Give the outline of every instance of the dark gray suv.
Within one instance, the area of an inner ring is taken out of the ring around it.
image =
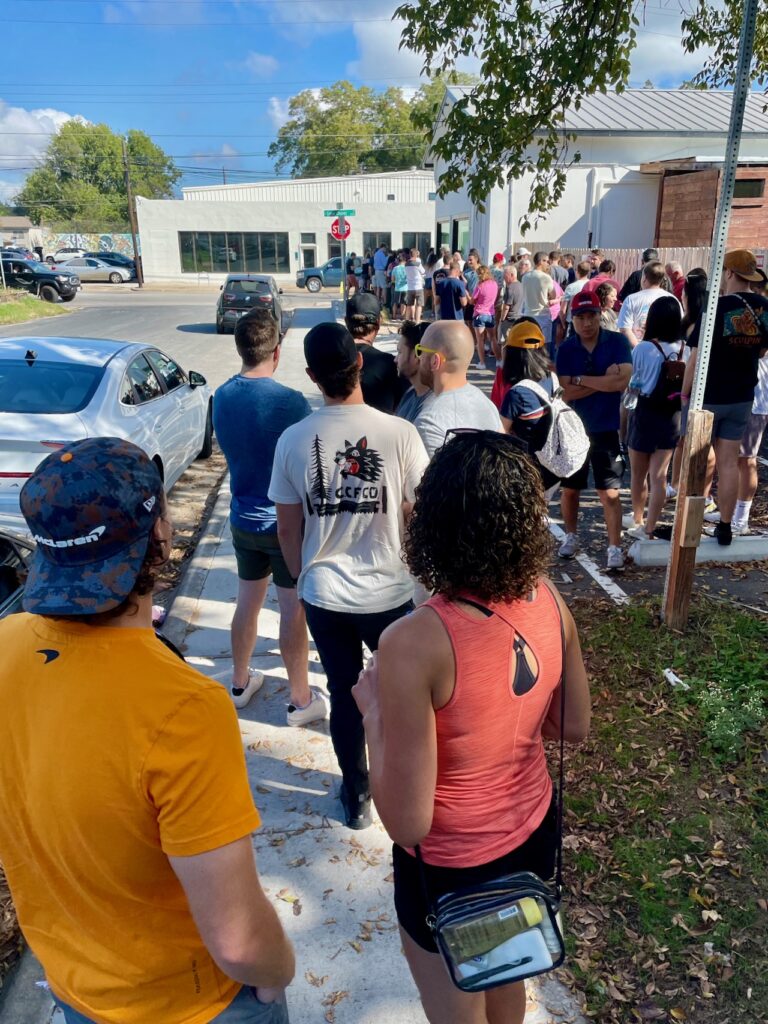
[[[287,330],[288,317],[282,305],[282,289],[278,288],[273,278],[269,275],[243,274],[229,274],[221,289],[216,308],[216,327],[217,333],[233,332],[238,320],[254,308],[270,308],[280,325],[281,334]]]

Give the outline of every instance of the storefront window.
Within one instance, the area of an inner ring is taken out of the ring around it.
[[[182,273],[217,273],[238,272],[261,273],[290,273],[289,238],[287,233],[267,233],[179,232],[180,261]]]

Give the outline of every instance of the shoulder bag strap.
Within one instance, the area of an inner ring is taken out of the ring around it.
[[[558,899],[560,899],[563,885],[562,867],[563,853],[563,820],[564,798],[564,734],[566,683],[566,647],[563,617],[555,593],[549,585],[544,583],[551,596],[558,614],[561,640],[561,671],[560,686],[561,692],[560,705],[561,723],[559,749],[559,761],[557,807],[556,811],[557,823],[557,843],[555,885]]]

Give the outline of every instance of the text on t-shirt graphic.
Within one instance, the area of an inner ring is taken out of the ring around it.
[[[323,442],[316,434],[311,447],[311,465],[312,469],[311,490],[305,495],[309,515],[334,516],[346,512],[357,514],[374,514],[387,511],[387,487],[378,483],[382,475],[382,459],[379,453],[368,446],[367,438],[363,436],[355,444],[345,439],[342,448],[336,450],[333,462],[338,469],[341,480],[335,479],[335,474],[327,465]]]
[[[768,341],[768,315],[762,310],[759,319],[749,303],[739,310],[724,311],[724,335],[729,345],[745,345],[750,346],[755,344],[755,339],[759,336]]]

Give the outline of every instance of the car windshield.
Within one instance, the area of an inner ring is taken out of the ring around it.
[[[82,410],[90,400],[104,373],[104,367],[69,363],[35,361],[31,367],[23,360],[1,360],[0,365],[0,413],[56,414],[73,413]]]
[[[225,291],[236,294],[269,294],[270,290],[268,282],[252,280],[232,280],[226,284]]]

